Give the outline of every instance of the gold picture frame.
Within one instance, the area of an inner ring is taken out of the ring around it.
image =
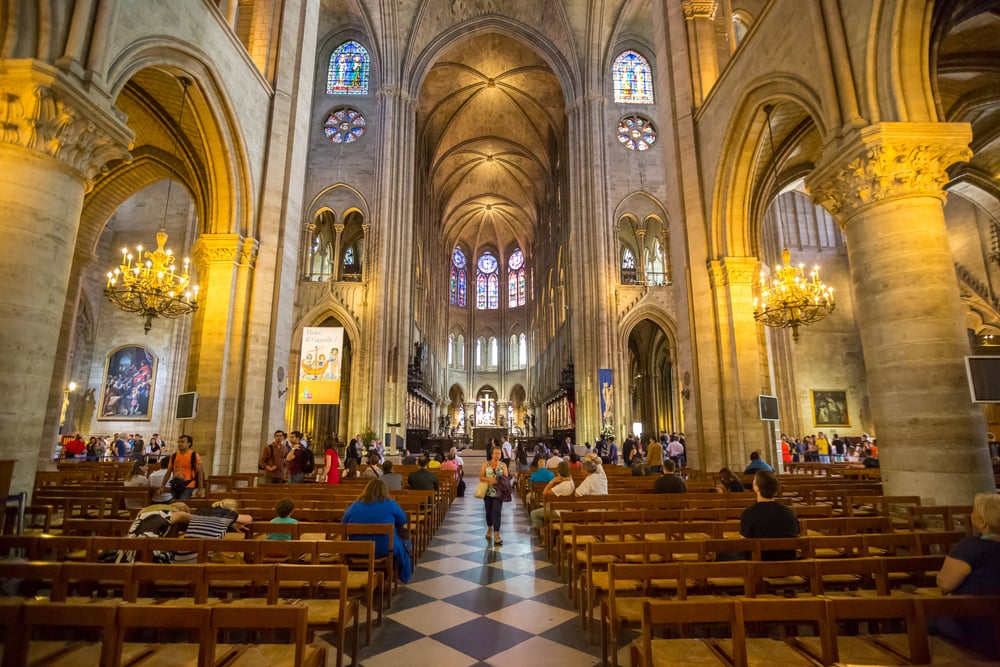
[[[97,420],[102,421],[150,421],[152,408],[158,358],[150,349],[140,345],[128,344],[114,349],[107,357],[101,389],[100,404]]]
[[[846,390],[810,390],[811,406],[814,425],[818,427],[847,427],[851,425],[847,395]]]

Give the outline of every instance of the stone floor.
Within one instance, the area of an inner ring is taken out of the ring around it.
[[[583,633],[578,611],[570,603],[566,589],[536,538],[527,531],[529,520],[520,501],[504,505],[502,547],[487,545],[482,501],[470,495],[456,500],[428,549],[421,557],[410,584],[401,587],[381,625],[374,630],[371,646],[361,649],[360,664],[364,667],[463,667],[488,665],[494,667],[592,667],[599,662],[600,647],[596,637],[592,644]]]

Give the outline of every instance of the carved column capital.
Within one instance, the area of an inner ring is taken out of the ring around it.
[[[919,196],[935,196],[943,201],[945,197],[944,186],[949,179],[946,169],[956,162],[971,159],[972,153],[968,146],[972,138],[970,125],[962,123],[881,123],[860,129],[845,141],[830,150],[817,170],[806,179],[814,203],[823,206],[843,225],[855,215],[869,207],[889,200]]]
[[[710,287],[714,290],[726,285],[726,278],[722,263],[716,260],[710,260],[707,265]]]
[[[209,269],[212,265],[227,264],[234,266],[241,263],[244,255],[244,243],[245,239],[238,234],[201,234],[198,239],[192,251],[193,261],[201,271]]]
[[[6,68],[0,91],[0,144],[17,146],[57,160],[80,175],[89,191],[95,176],[112,160],[130,160],[134,134],[126,125],[124,117],[108,103],[100,104],[61,80],[58,71],[32,61],[23,64],[17,63]]]
[[[242,241],[238,258],[238,262],[240,266],[245,266],[251,269],[255,268],[256,260],[258,256],[259,246],[259,242],[255,239],[251,237],[244,237]]]
[[[718,2],[714,1],[698,0],[683,0],[682,7],[684,14],[686,20],[703,19],[714,20],[718,9]]]
[[[731,286],[752,286],[757,278],[760,270],[760,263],[756,257],[726,257],[723,261],[723,269],[725,273],[726,283]]]

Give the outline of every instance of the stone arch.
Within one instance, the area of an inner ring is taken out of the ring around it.
[[[533,28],[518,21],[505,17],[492,15],[480,17],[451,26],[440,33],[414,58],[404,65],[405,77],[408,95],[413,99],[417,98],[424,79],[441,52],[457,42],[472,39],[479,35],[492,32],[501,34],[521,42],[525,47],[538,53],[546,62],[559,81],[566,100],[574,100],[580,93],[577,83],[580,78],[572,62],[553,46],[552,40],[543,35]]]
[[[780,130],[775,132],[775,148],[812,139],[813,164],[818,161],[823,139],[828,136],[829,128],[837,127],[835,114],[826,109],[819,94],[803,81],[784,74],[778,74],[753,82],[742,97],[731,117],[720,152],[734,159],[721,161],[716,175],[711,216],[710,258],[722,258],[728,256],[756,256],[759,236],[757,230],[766,204],[780,189],[779,184],[787,184],[802,177],[803,164],[794,168],[794,174],[776,172],[770,163],[759,164],[761,152],[770,157],[767,121],[763,108],[770,103],[777,107],[789,105],[789,116],[797,119],[789,139],[782,143]]]
[[[335,210],[343,211],[342,218],[343,220],[350,211],[358,211],[366,220],[371,218],[371,207],[367,199],[358,189],[344,182],[338,182],[324,188],[316,194],[306,207],[306,218],[312,218],[320,208],[326,207]]]
[[[939,120],[934,98],[932,81],[927,65],[931,42],[932,16],[935,0],[892,0],[884,2],[872,16],[868,34],[872,35],[865,58],[864,91],[866,104],[872,121],[929,122]]]
[[[341,28],[328,33],[318,40],[316,51],[318,61],[317,74],[317,83],[323,82],[322,88],[325,92],[330,60],[333,51],[345,42],[353,40],[362,45],[368,53],[370,61],[369,66],[369,78],[368,97],[374,97],[375,93],[380,87],[379,82],[383,81],[380,50],[369,25],[362,28],[352,27]]]
[[[245,150],[244,128],[222,81],[222,77],[209,56],[182,42],[158,36],[137,40],[123,49],[110,62],[106,77],[117,106],[121,106],[129,84],[145,72],[154,72],[172,77],[185,76],[193,81],[189,88],[185,128],[196,129],[197,134],[189,135],[189,130],[182,129],[178,150],[191,155],[199,148],[206,162],[211,161],[211,170],[206,165],[197,173],[203,182],[204,200],[195,199],[202,212],[199,232],[220,233],[235,233],[247,237],[256,237],[255,202],[249,160]]]

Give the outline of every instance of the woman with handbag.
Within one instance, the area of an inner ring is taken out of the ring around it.
[[[506,478],[508,490],[509,488],[509,475],[507,467],[500,460],[502,452],[501,447],[493,447],[490,453],[490,460],[483,463],[479,475],[480,487],[477,491],[477,495],[484,484],[486,485],[484,497],[485,511],[487,525],[486,540],[497,546],[501,546],[503,541],[500,535],[500,529],[502,506],[504,495],[498,487],[498,481],[502,478]]]

